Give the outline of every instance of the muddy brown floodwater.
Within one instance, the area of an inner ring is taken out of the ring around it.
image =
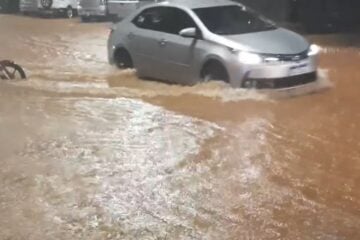
[[[47,19],[0,15],[0,59],[13,59],[25,67],[30,79],[26,81],[0,82],[0,240],[70,239],[74,240],[135,239],[263,240],[267,239],[310,240],[359,240],[360,234],[360,49],[355,40],[351,45],[339,35],[307,36],[322,46],[321,67],[323,85],[328,87],[325,91],[294,97],[275,97],[274,93],[236,90],[217,82],[188,87],[139,80],[132,71],[120,71],[108,65],[106,57],[106,41],[108,34],[108,23],[81,24],[78,20]]]

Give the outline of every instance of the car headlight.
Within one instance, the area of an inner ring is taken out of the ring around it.
[[[244,63],[245,64],[258,64],[262,63],[263,60],[261,56],[258,54],[247,52],[239,52],[238,58],[240,62]]]
[[[319,54],[320,50],[321,50],[319,46],[314,44],[312,44],[309,49],[307,55],[309,56],[313,56]]]

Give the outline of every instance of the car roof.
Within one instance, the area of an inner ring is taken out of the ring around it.
[[[170,0],[166,1],[160,2],[161,5],[175,5],[184,7],[192,9],[201,8],[214,7],[218,6],[235,5],[242,5],[237,2],[236,2],[229,0]]]

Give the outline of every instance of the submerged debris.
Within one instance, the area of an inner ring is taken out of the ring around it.
[[[24,79],[26,79],[26,75],[24,70],[21,66],[17,64],[12,61],[8,60],[0,60],[0,79],[5,80]]]

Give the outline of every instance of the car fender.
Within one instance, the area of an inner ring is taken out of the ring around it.
[[[219,62],[224,66],[228,73],[229,71],[229,70],[225,60],[223,58],[216,54],[210,54],[206,56],[201,62],[199,72],[199,77],[201,77],[200,75],[206,63],[212,60],[218,61]]]
[[[245,73],[245,67],[240,65],[242,64],[238,62],[237,59],[236,55],[232,53],[229,51],[228,53],[224,52],[222,53],[225,55],[215,54],[210,54],[205,57],[201,63],[199,73],[199,78],[201,78],[200,74],[203,68],[208,61],[213,60],[219,61],[224,67],[228,73],[230,85],[234,87],[240,87]]]
[[[121,49],[126,49],[126,48],[123,44],[119,43],[115,45],[114,45],[110,43],[108,49],[109,47],[108,59],[110,64],[114,64],[114,59],[116,50]]]
[[[121,48],[126,48],[129,53],[131,56],[130,50],[128,44],[129,44],[129,40],[127,36],[129,31],[130,33],[131,31],[132,30],[125,26],[123,21],[112,25],[110,28],[111,33],[108,39],[108,47],[107,45],[108,50],[108,54],[109,62],[113,63],[113,56],[116,49]]]

